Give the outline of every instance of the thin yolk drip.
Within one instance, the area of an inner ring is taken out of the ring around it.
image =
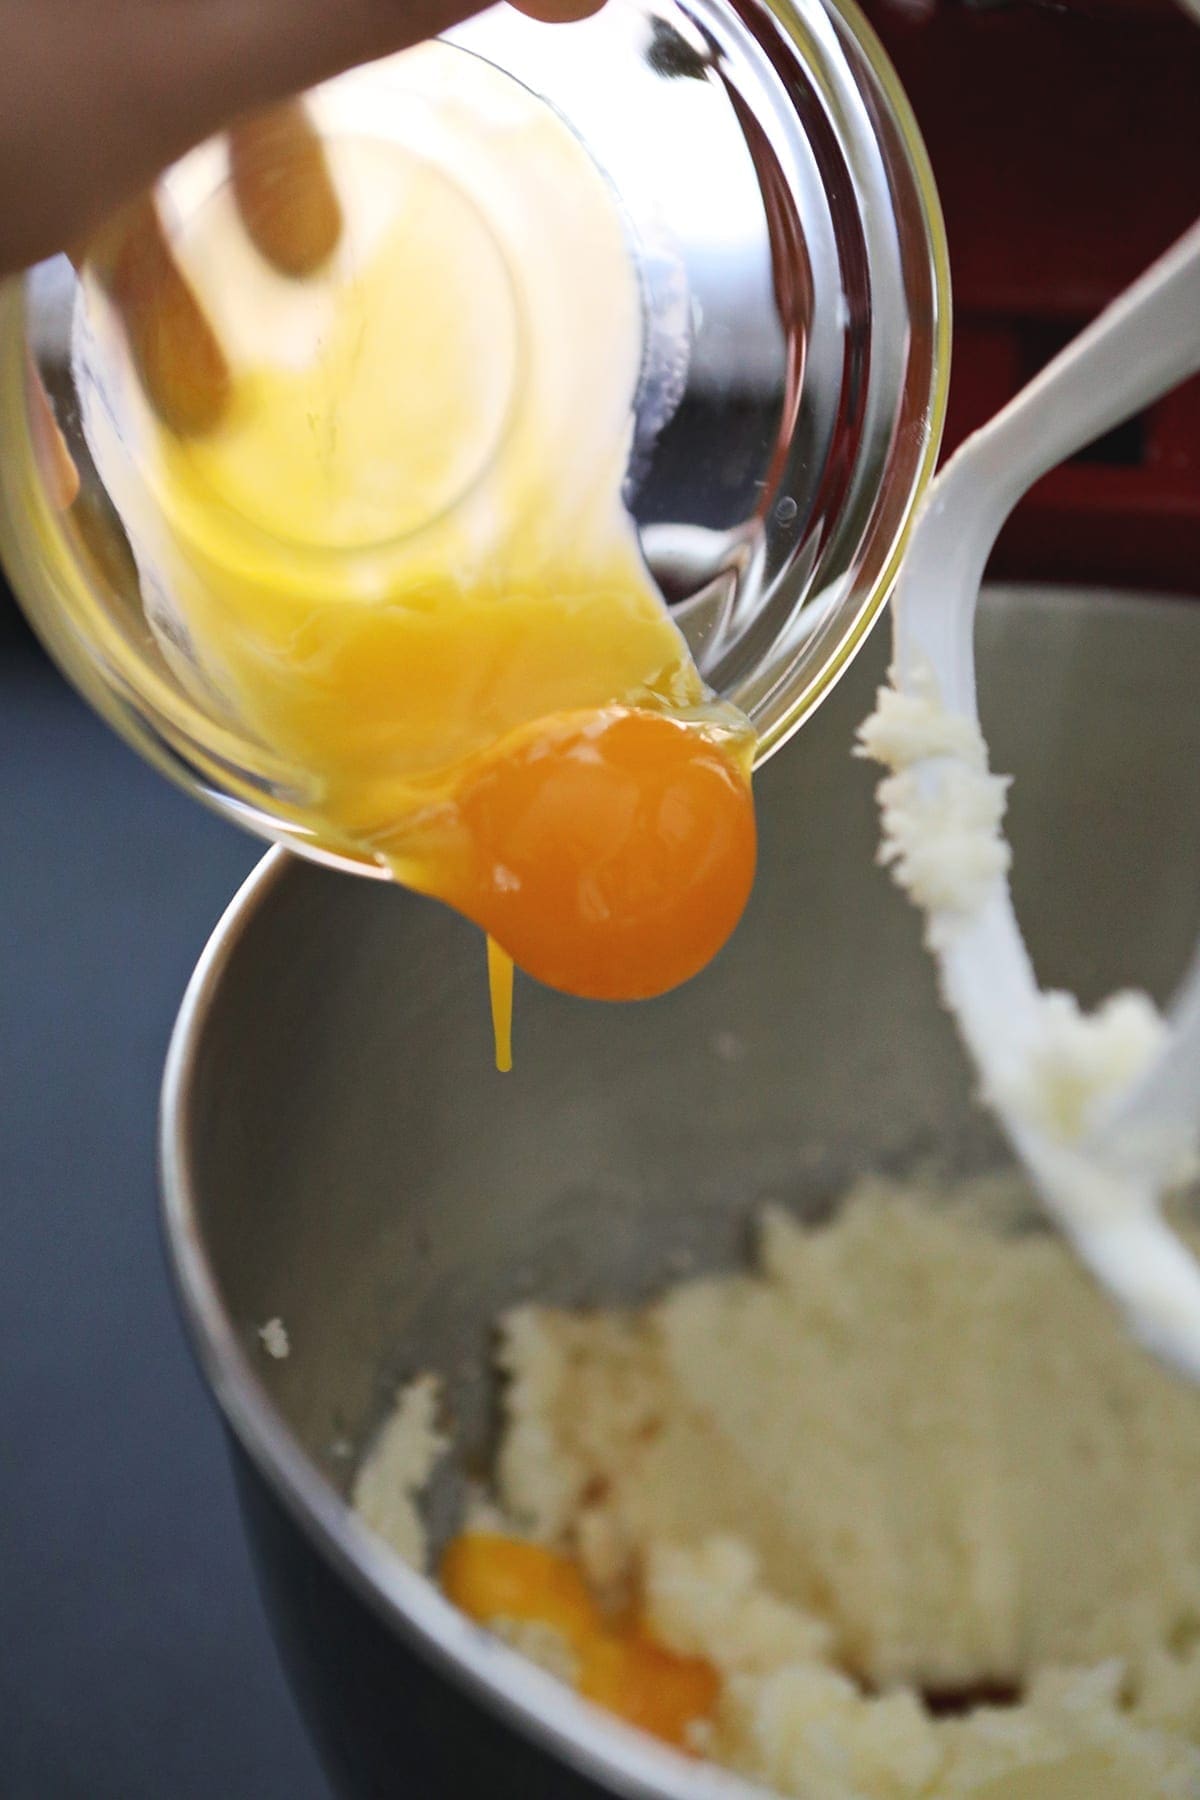
[[[490,935],[487,940],[487,953],[489,986],[497,1071],[508,1074],[513,1068],[512,1049],[512,1027],[514,966],[511,958]]]
[[[493,1534],[463,1534],[449,1545],[442,1563],[441,1580],[445,1594],[471,1618],[488,1626],[503,1621],[544,1624],[561,1636],[575,1657],[577,1692],[623,1720],[680,1749],[687,1750],[692,1727],[714,1716],[720,1692],[719,1674],[706,1660],[676,1655],[659,1644],[637,1622],[619,1628],[605,1620],[573,1562],[544,1548]]]

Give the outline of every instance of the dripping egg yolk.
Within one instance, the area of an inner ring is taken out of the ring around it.
[[[242,743],[281,820],[316,847],[378,866],[409,887],[448,903],[486,932],[502,1052],[512,963],[553,988],[597,1000],[641,999],[666,992],[704,968],[734,930],[754,879],[753,735],[744,717],[709,693],[645,564],[623,499],[644,357],[642,292],[623,217],[584,147],[539,98],[476,56],[435,44],[394,59],[405,103],[372,111],[349,76],[315,101],[343,225],[327,264],[302,281],[268,264],[251,243],[231,188],[182,167],[170,180],[171,252],[223,351],[229,380],[214,424],[186,433],[153,413],[129,360],[108,291],[90,291],[77,358],[88,443],[130,538],[151,627],[174,676]],[[150,315],[132,337],[165,353]]]
[[[748,780],[724,744],[664,714],[618,708],[545,722],[466,777],[456,799],[467,847],[462,873],[447,883],[446,898],[488,932],[522,969],[549,985],[583,997],[609,1000],[649,998],[682,983],[707,965],[733,931],[749,894],[755,863],[755,827]]]

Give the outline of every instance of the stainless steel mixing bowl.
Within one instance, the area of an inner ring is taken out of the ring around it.
[[[574,1800],[616,1795],[692,1800],[747,1791],[612,1725],[472,1627],[358,1527],[345,1502],[355,1458],[406,1376],[430,1367],[447,1375],[463,1466],[479,1467],[495,1423],[487,1370],[490,1322],[504,1305],[532,1293],[565,1302],[637,1299],[670,1280],[682,1256],[701,1269],[737,1259],[750,1215],[770,1196],[811,1214],[830,1205],[857,1170],[934,1161],[967,1171],[999,1157],[935,994],[915,921],[873,862],[876,831],[869,770],[849,757],[851,733],[883,668],[879,642],[795,746],[761,776],[762,871],[747,920],[717,964],[685,990],[637,1008],[588,1006],[524,985],[518,995],[516,1074],[500,1079],[491,1064],[481,941],[460,920],[428,903],[271,854],[231,908],[195,974],[173,1044],[165,1091],[163,1150],[168,1241],[195,1344],[228,1423],[246,1516],[281,1647],[337,1791],[348,1796]],[[1164,993],[1181,968],[1200,922],[1200,608],[1180,603],[1015,592],[990,596],[980,631],[985,713],[998,767],[1013,771],[1017,894],[1044,977],[1095,998],[1124,979]],[[290,1332],[291,1356],[270,1361],[257,1328],[278,1315]],[[435,1498],[443,1525],[455,1498],[453,1478]],[[1116,946],[1136,946],[1136,966],[1115,967]]]

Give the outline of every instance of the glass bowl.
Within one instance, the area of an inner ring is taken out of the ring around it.
[[[935,465],[949,379],[949,277],[940,211],[927,159],[907,103],[871,30],[852,5],[809,0],[689,0],[689,5],[613,0],[598,16],[572,27],[543,27],[501,7],[451,32],[445,41],[476,71],[481,60],[519,84],[522,105],[547,105],[587,151],[615,200],[641,289],[642,347],[624,495],[644,554],[709,684],[752,720],[761,761],[787,739],[828,692],[886,603],[915,505]],[[385,872],[354,844],[313,828],[301,800],[305,776],[247,728],[221,693],[197,677],[188,643],[144,578],[94,453],[86,349],[96,321],[96,286],[61,257],[40,265],[0,294],[0,550],[19,598],[51,654],[97,709],[151,761],[225,814],[316,859],[378,875]],[[310,95],[312,117],[329,139],[428,151],[410,77],[419,50],[352,73]],[[162,178],[175,229],[220,200],[231,179],[223,146],[207,144]],[[79,493],[65,505],[45,427],[43,389],[79,475]],[[356,556],[370,545],[302,546],[296,554]],[[465,469],[441,498],[449,505],[478,472]],[[496,434],[504,434],[503,381],[495,406]],[[407,532],[413,522],[396,515],[382,529]],[[510,373],[519,380],[520,342],[513,341]]]

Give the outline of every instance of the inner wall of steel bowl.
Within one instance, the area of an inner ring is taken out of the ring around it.
[[[874,772],[848,754],[886,657],[881,638],[799,743],[761,778],[761,877],[743,928],[711,969],[676,995],[635,1007],[588,1005],[518,983],[514,1075],[501,1079],[492,1067],[482,941],[449,912],[403,894],[282,861],[228,930],[224,965],[198,1004],[180,1107],[166,1128],[170,1231],[196,1248],[245,1361],[219,1379],[261,1383],[309,1458],[344,1492],[357,1455],[406,1378],[429,1369],[447,1377],[460,1474],[484,1467],[496,1422],[489,1356],[496,1313],[529,1297],[571,1304],[638,1302],[686,1272],[738,1263],[755,1213],[769,1199],[817,1217],[860,1171],[934,1165],[957,1173],[992,1165],[1003,1153],[978,1109],[911,912],[875,864]],[[1018,902],[1043,979],[1094,1000],[1117,985],[1142,982],[1162,998],[1180,974],[1200,923],[1200,609],[1185,603],[1017,593],[990,596],[981,623],[982,692],[996,767],[1016,775],[1011,811]],[[265,1357],[257,1328],[278,1315],[289,1330],[288,1360]],[[453,1480],[439,1492],[439,1530],[455,1497]]]

